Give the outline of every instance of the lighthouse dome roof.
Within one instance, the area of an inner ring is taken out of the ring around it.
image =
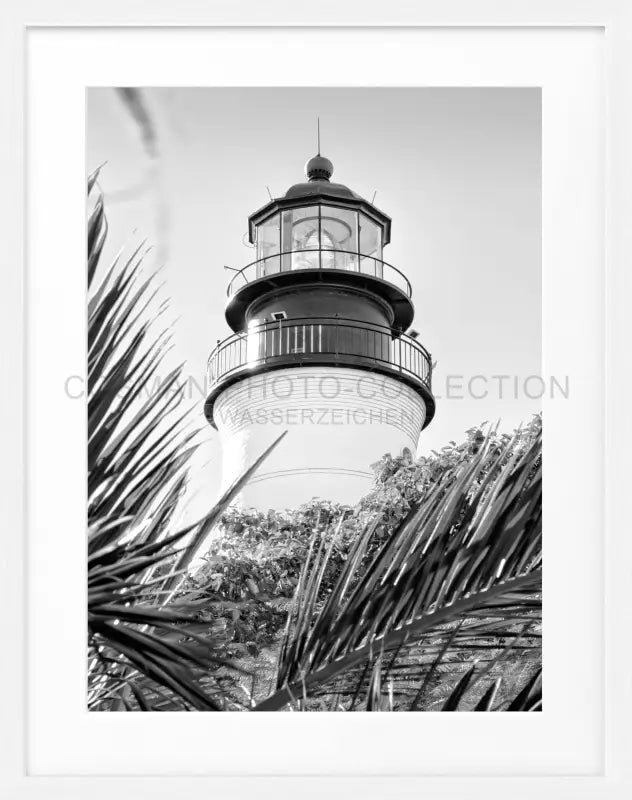
[[[303,197],[308,197],[314,195],[327,195],[333,198],[339,198],[361,200],[361,197],[343,184],[329,182],[328,180],[315,180],[312,181],[294,184],[287,191],[284,196],[288,199],[297,199]]]
[[[344,185],[339,183],[332,183],[330,179],[334,170],[333,163],[319,153],[307,161],[305,165],[305,173],[308,180],[291,186],[285,194],[285,199],[295,199],[317,195],[326,195],[336,199],[342,199],[363,200],[360,196]]]

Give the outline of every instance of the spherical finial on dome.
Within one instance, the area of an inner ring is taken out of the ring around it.
[[[305,172],[307,177],[310,181],[319,180],[324,180],[329,181],[333,173],[334,168],[332,162],[319,154],[309,159],[305,166]]]

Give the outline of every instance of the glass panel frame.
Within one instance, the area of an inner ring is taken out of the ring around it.
[[[277,212],[258,225],[256,231],[257,277],[262,277],[266,275],[278,272],[280,268],[280,261],[279,257],[281,245],[280,214]]]
[[[383,278],[383,226],[359,209],[323,202],[317,204],[294,206],[276,212],[258,225],[256,231],[257,278],[281,271],[327,268],[349,271],[357,271]]]

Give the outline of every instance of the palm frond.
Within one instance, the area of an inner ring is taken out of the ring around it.
[[[282,709],[296,697],[325,692],[336,694],[358,690],[348,675],[371,674],[376,658],[400,651],[399,665],[413,664],[422,683],[439,651],[444,650],[443,659],[467,646],[475,650],[495,643],[492,653],[499,651],[498,641],[524,637],[525,624],[533,630],[541,618],[541,434],[524,450],[511,439],[502,447],[488,439],[472,459],[449,474],[411,512],[358,577],[357,572],[372,536],[368,528],[355,544],[333,590],[319,608],[316,600],[327,554],[322,548],[311,555],[301,577],[301,591],[297,591],[295,608],[281,648],[277,692],[256,707],[260,710]],[[530,640],[537,641],[537,631]]]
[[[163,380],[158,380],[169,335],[161,331],[154,338],[152,322],[142,321],[155,298],[154,277],[142,278],[142,245],[123,264],[118,257],[97,286],[97,275],[107,233],[107,223],[102,197],[99,193],[88,220],[88,281],[90,293],[88,324],[88,706],[96,710],[150,710],[167,708],[217,710],[237,705],[225,688],[218,670],[239,671],[221,656],[221,641],[211,623],[201,624],[197,608],[183,603],[167,607],[166,602],[183,579],[193,553],[248,478],[277,443],[270,447],[245,475],[236,481],[204,518],[182,530],[173,531],[176,511],[187,484],[188,463],[196,448],[197,430],[187,431],[184,426],[190,411],[181,412],[181,366],[170,371]],[[88,179],[88,193],[97,183],[98,171]]]

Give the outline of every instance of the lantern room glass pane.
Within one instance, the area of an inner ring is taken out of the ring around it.
[[[321,210],[321,234],[322,264],[323,268],[332,268],[358,271],[358,214],[354,210],[322,205]]]
[[[318,253],[310,253],[305,251],[313,250],[317,251],[319,247],[319,206],[311,206],[302,208],[289,209],[282,213],[282,270],[318,268],[319,262]]]
[[[373,256],[379,259],[382,259],[382,244],[381,237],[382,232],[381,227],[360,212],[359,219],[359,226],[360,246],[359,251],[362,255],[369,256]]]
[[[257,264],[257,277],[262,277],[268,274],[278,272],[280,268],[280,261],[279,257],[281,240],[280,231],[280,214],[275,214],[270,218],[261,223],[256,230]]]
[[[323,249],[329,248],[356,253],[358,252],[357,241],[357,212],[347,209],[325,206],[321,207],[321,245]]]
[[[360,271],[381,278],[383,277],[382,250],[382,228],[363,214],[359,213],[360,267]]]

